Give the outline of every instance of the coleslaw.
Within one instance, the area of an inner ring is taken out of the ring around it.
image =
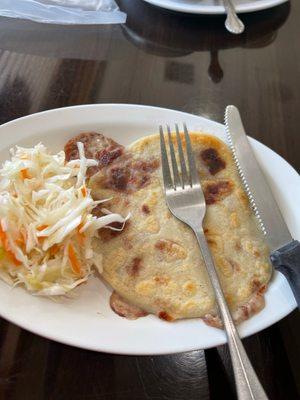
[[[32,148],[24,148],[16,146],[11,152],[11,160],[6,161],[0,171],[0,278],[12,286],[23,284],[27,290],[37,295],[50,296],[63,295],[87,280],[95,267],[101,274],[102,270],[102,255],[96,247],[94,242],[100,228],[107,227],[114,222],[118,222],[123,227],[128,217],[124,218],[118,214],[113,214],[104,209],[102,217],[97,217],[92,214],[93,208],[107,200],[93,201],[90,190],[86,185],[86,172],[88,167],[97,165],[97,161],[85,157],[83,143],[77,142],[80,159],[66,162],[64,150],[56,154],[51,154],[43,144],[39,144]]]

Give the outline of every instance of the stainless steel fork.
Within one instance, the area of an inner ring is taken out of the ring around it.
[[[174,216],[191,227],[197,238],[211,283],[214,289],[216,299],[227,337],[233,367],[238,398],[241,400],[267,400],[267,397],[259,381],[247,355],[235,326],[224,296],[213,259],[208,246],[204,233],[202,225],[206,210],[206,205],[198,174],[196,167],[189,134],[186,126],[184,123],[184,133],[186,148],[186,155],[185,157],[178,126],[179,125],[175,124],[177,145],[178,149],[178,156],[180,164],[180,173],[177,163],[170,127],[167,126],[169,149],[172,167],[172,174],[169,164],[164,134],[162,126],[159,127],[160,133],[161,157],[164,187],[167,205]]]

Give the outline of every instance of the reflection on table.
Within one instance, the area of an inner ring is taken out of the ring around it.
[[[214,82],[219,82],[223,76],[223,71],[218,58],[218,51],[237,47],[254,48],[266,47],[271,44],[276,37],[278,31],[288,18],[290,11],[290,2],[277,7],[257,13],[243,14],[243,20],[247,28],[243,35],[233,35],[227,32],[224,27],[224,16],[210,16],[192,15],[170,12],[163,9],[151,6],[140,0],[127,1],[119,0],[120,8],[127,13],[127,22],[122,26],[125,36],[137,46],[149,53],[166,57],[176,57],[185,56],[194,52],[209,51],[211,55],[211,61],[208,70],[209,75]],[[165,27],[162,31],[161,24]],[[160,24],[156,23],[160,19]],[[147,25],[148,29],[143,29]]]

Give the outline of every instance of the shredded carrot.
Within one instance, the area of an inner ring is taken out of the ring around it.
[[[42,226],[38,226],[36,229],[39,231],[43,231],[44,229],[48,228],[49,225],[40,225]],[[38,240],[41,244],[45,238],[48,236],[45,235],[41,235],[43,236],[39,236],[38,239]]]
[[[15,241],[19,246],[23,246],[25,244],[24,241],[24,240],[22,235],[15,240]]]
[[[16,244],[21,247],[24,248],[25,248],[26,242],[26,232],[25,230],[21,230],[18,236],[15,240]]]
[[[13,263],[17,266],[22,264],[15,256],[15,255],[11,250],[9,247],[8,239],[6,234],[3,230],[1,224],[0,225],[0,238],[3,246],[5,250],[7,255]]]
[[[29,168],[23,168],[25,169],[21,169],[20,172],[21,177],[23,180],[26,179],[30,179],[30,175],[28,169]]]
[[[59,251],[60,247],[59,245],[55,244],[49,249],[49,251],[51,256],[53,256]]]
[[[87,195],[87,190],[85,186],[84,185],[81,189],[81,190],[83,197],[86,197]]]
[[[71,264],[71,265],[73,272],[79,275],[81,274],[81,266],[79,261],[76,255],[75,250],[72,244],[70,243],[68,247],[68,254]]]
[[[26,230],[22,231],[21,230],[21,235],[23,239],[24,244],[25,244],[27,239],[27,235]]]
[[[77,232],[77,240],[78,242],[81,246],[84,245],[85,237],[84,233],[81,233]]]
[[[83,223],[80,223],[77,228],[77,233],[76,235],[78,243],[82,246],[83,245],[84,245],[85,238],[85,234],[82,232],[81,234],[80,230],[83,226]]]
[[[49,227],[49,225],[40,225],[42,226],[38,226],[36,229],[39,231],[41,231]]]

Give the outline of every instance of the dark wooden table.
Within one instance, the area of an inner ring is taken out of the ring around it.
[[[50,26],[3,18],[0,19],[0,123],[47,109],[85,103],[137,103],[173,108],[204,116],[222,122],[225,105],[233,103],[239,107],[250,134],[280,154],[299,171],[300,167],[300,53],[299,49],[300,27],[300,2],[296,0],[268,11],[242,16],[247,28],[243,36],[232,36],[223,30],[224,17],[207,17],[180,15],[155,8],[139,0],[119,0],[120,8],[129,15],[125,26],[79,27]],[[105,400],[195,400],[235,398],[227,347],[167,356],[140,357],[118,356],[91,352],[59,344],[32,334],[0,319],[0,399]],[[243,340],[259,376],[271,399],[291,400],[300,398],[300,320],[298,312],[294,312],[265,331]]]

